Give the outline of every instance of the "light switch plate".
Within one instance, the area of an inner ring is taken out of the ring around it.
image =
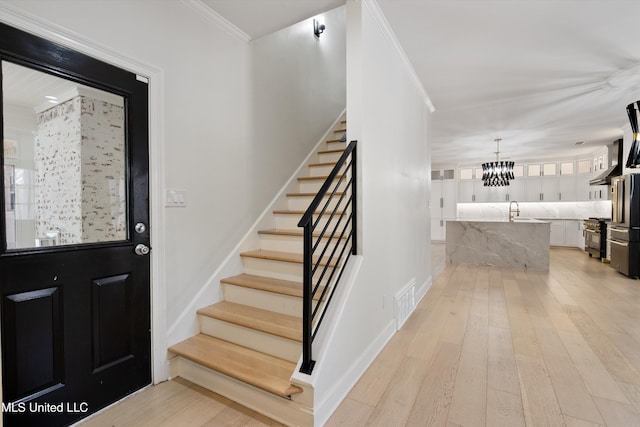
[[[186,207],[187,203],[187,194],[186,190],[178,189],[167,189],[165,197],[165,207]]]

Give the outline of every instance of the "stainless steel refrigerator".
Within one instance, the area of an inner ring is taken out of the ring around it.
[[[640,174],[629,174],[612,179],[612,196],[613,212],[611,226],[611,237],[609,241],[611,245],[611,261],[610,266],[621,273],[633,278],[639,278],[640,262]]]

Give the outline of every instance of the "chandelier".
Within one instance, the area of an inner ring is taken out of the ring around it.
[[[499,137],[495,139],[497,145],[496,156],[496,161],[484,163],[482,165],[483,174],[482,179],[484,183],[484,186],[508,186],[510,180],[514,178],[513,167],[514,169],[514,162],[510,161],[499,161],[499,144],[501,140]]]

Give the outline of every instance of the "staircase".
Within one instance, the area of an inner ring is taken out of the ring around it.
[[[244,273],[220,280],[225,300],[198,310],[200,333],[169,348],[172,375],[179,376],[229,398],[245,406],[287,425],[313,425],[313,391],[308,385],[292,383],[291,378],[302,351],[302,299],[303,249],[302,230],[298,228],[297,223],[345,149],[346,142],[341,139],[346,133],[346,120],[341,120],[335,127],[332,138],[327,140],[308,165],[306,175],[297,178],[297,192],[287,193],[287,210],[273,210],[275,229],[258,231],[261,248],[241,253]]]

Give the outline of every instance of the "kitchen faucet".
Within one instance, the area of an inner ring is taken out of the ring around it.
[[[515,216],[519,216],[520,215],[520,211],[518,202],[516,201],[511,201],[509,205],[509,222],[513,222],[513,213],[515,213]],[[514,210],[512,210],[512,204],[515,203],[516,205],[516,209]]]

